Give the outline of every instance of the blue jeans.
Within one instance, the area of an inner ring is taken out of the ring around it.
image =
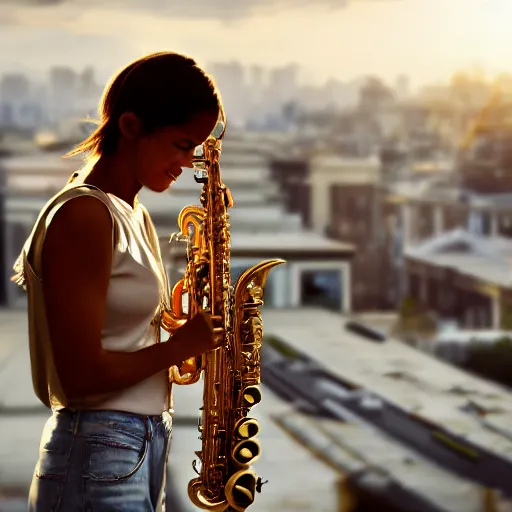
[[[166,413],[160,416],[144,416],[125,412],[111,411],[83,411],[75,412],[66,409],[54,412],[46,424],[41,440],[39,459],[35,470],[29,495],[29,512],[66,512],[70,511],[97,512],[149,512],[165,510],[165,479],[172,428],[171,416]]]

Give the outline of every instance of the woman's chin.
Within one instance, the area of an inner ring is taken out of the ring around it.
[[[164,192],[170,188],[174,182],[176,180],[172,180],[168,179],[170,180],[162,181],[158,183],[147,184],[146,187],[147,188],[152,191],[157,193]]]

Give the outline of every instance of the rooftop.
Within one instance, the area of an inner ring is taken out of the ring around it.
[[[314,172],[314,168],[342,168],[346,167],[351,168],[357,167],[366,168],[373,168],[376,170],[380,170],[380,162],[379,158],[375,156],[361,158],[333,155],[321,155],[311,158],[311,168]]]
[[[231,230],[231,250],[234,256],[243,253],[252,253],[256,254],[267,253],[267,257],[278,257],[282,254],[289,255],[294,252],[298,258],[305,256],[309,261],[316,253],[323,258],[327,253],[333,257],[343,259],[352,254],[355,248],[352,244],[331,240],[313,232],[305,231],[290,232],[270,231],[243,231]],[[167,243],[169,238],[167,235],[161,237],[161,243]],[[182,252],[178,252],[175,256],[182,258]],[[164,232],[164,228],[156,227],[160,232]]]
[[[438,203],[449,203],[450,205],[459,204],[476,210],[480,209],[487,210],[508,210],[512,209],[512,193],[494,193],[484,194],[462,189],[451,178],[437,175],[429,176],[424,174],[420,176],[413,176],[386,185],[389,194],[388,201],[402,202],[413,201],[418,201]]]
[[[500,330],[472,330],[463,329],[459,330],[448,330],[437,335],[436,344],[444,344],[444,343],[465,345],[470,344],[476,341],[480,343],[486,343],[493,344],[501,338],[508,338],[512,339],[512,331]]]
[[[479,255],[464,254],[454,251],[431,256],[423,257],[409,252],[407,256],[415,259],[420,260],[429,265],[433,265],[437,267],[450,268],[455,269],[458,273],[466,275],[490,284],[501,286],[512,286],[512,268],[510,264],[504,261],[491,261],[487,258]]]
[[[347,318],[328,311],[312,309],[289,310],[285,311],[268,309],[264,314],[264,333],[275,335],[304,353],[344,380],[367,389],[397,405],[411,414],[442,426],[479,446],[512,460],[512,392],[498,385],[477,377],[391,338],[382,343],[372,342],[345,329]],[[488,412],[484,420],[463,410],[470,401]]]
[[[462,229],[456,229],[432,238],[416,246],[407,248],[405,252],[406,257],[425,262],[426,264],[455,269],[459,273],[468,275],[487,283],[508,286],[512,285],[512,240],[499,236],[485,237],[479,236]]]
[[[349,422],[339,422],[326,419],[310,417],[291,411],[285,415],[276,416],[276,422],[286,431],[292,433],[307,446],[319,449],[329,463],[352,476],[354,481],[400,506],[402,510],[407,510],[407,504],[411,504],[410,510],[432,510],[448,512],[481,512],[482,492],[480,486],[465,479],[424,458],[414,451],[401,445],[375,428],[367,425]],[[419,508],[410,502],[414,499],[427,501],[429,505]]]
[[[271,250],[280,250],[301,252],[307,249],[311,249],[319,251],[340,252],[352,251],[356,248],[351,244],[335,241],[327,238],[314,232],[303,231],[294,233],[282,232],[268,233],[232,232],[232,249],[239,250],[258,250],[263,248]]]
[[[231,229],[235,230],[240,226],[249,232],[256,231],[259,229],[263,229],[271,234],[279,233],[285,230],[292,230],[296,232],[301,229],[301,216],[297,213],[287,213],[282,206],[278,204],[263,204],[257,205],[244,205],[236,206],[229,211]],[[171,218],[174,223],[180,210],[184,207],[190,205],[198,205],[200,201],[187,201],[191,198],[181,198],[180,202],[175,198],[168,198],[169,204],[165,208],[165,200],[159,201],[159,205],[148,201],[143,202],[151,215]],[[159,228],[158,221],[156,218],[155,223]]]
[[[462,196],[462,191],[453,185],[442,176],[434,175],[432,176],[413,176],[409,178],[400,180],[387,185],[390,197],[398,201],[416,200],[433,201],[437,203],[450,202],[450,203],[459,202]]]
[[[63,152],[47,152],[39,151],[34,153],[1,158],[0,164],[7,172],[20,173],[20,172],[31,173],[36,172],[41,173],[64,172],[70,174],[81,166],[81,162],[79,158],[75,157],[71,158],[63,158]]]
[[[257,507],[270,512],[325,512],[337,509],[338,492],[337,481],[341,474],[350,474],[358,483],[396,499],[401,496],[391,482],[401,486],[402,492],[417,494],[430,503],[430,508],[417,509],[441,512],[480,512],[483,493],[481,487],[433,463],[369,425],[356,419],[343,422],[307,416],[297,411],[294,405],[284,401],[263,384],[263,401],[253,410],[261,425],[262,456],[254,468],[269,482],[257,498]],[[317,309],[283,310],[263,309],[265,333],[278,336],[327,367],[334,373],[390,399],[407,410],[446,424],[448,428],[463,433],[465,437],[509,457],[512,442],[460,409],[469,399],[496,410],[485,419],[506,432],[510,431],[511,393],[390,339],[380,344],[369,342],[343,328],[347,318]],[[20,415],[6,415],[4,408],[0,429],[0,478],[3,487],[10,486],[26,492],[36,458],[41,430],[48,415],[32,393],[26,329],[26,314],[24,310],[0,310],[0,322],[3,328],[0,338],[0,406],[21,410]],[[189,502],[186,491],[188,482],[195,474],[191,465],[195,451],[201,447],[195,422],[202,404],[202,385],[175,386],[175,421],[172,450],[169,464],[178,497],[187,512],[196,510]]]

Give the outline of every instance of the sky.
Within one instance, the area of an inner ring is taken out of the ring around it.
[[[94,64],[102,81],[128,62],[147,52],[162,50],[173,50],[190,54],[206,67],[209,62],[238,60],[246,64],[277,66],[295,62],[304,69],[303,80],[310,83],[321,83],[331,77],[347,81],[362,75],[375,74],[390,82],[401,73],[409,75],[414,85],[444,81],[457,69],[477,66],[491,76],[512,70],[512,0],[205,0],[0,0],[0,71],[13,70],[42,73],[52,65],[71,65],[77,69]]]

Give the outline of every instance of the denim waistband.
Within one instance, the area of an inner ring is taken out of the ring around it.
[[[80,413],[81,418],[94,420],[95,419],[101,419],[107,416],[113,419],[123,420],[127,418],[139,418],[141,419],[148,418],[154,421],[160,421],[168,415],[167,411],[158,415],[147,415],[126,411],[107,409],[87,409],[83,410],[81,409],[73,410],[69,408],[56,409],[56,412],[72,416]]]
[[[96,432],[99,426],[108,426],[115,429],[130,431],[148,439],[152,438],[154,433],[163,427],[172,428],[172,417],[167,411],[160,415],[144,415],[125,411],[109,410],[72,410],[68,408],[64,408],[54,411],[54,416],[62,429],[71,430],[75,433],[82,433],[86,434]]]

